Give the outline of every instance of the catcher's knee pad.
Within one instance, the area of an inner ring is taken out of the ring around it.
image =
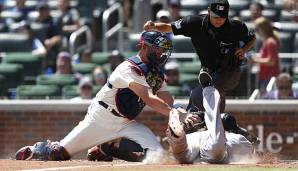
[[[70,158],[70,156],[66,150],[63,146],[60,146],[58,142],[52,142],[48,140],[49,141],[43,142],[39,142],[34,145],[34,149],[32,155],[27,159],[45,160],[54,161],[58,161],[69,160]]]

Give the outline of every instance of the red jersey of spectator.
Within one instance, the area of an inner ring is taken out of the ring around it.
[[[271,80],[269,79],[273,76],[278,76],[278,75],[280,72],[280,67],[278,54],[279,48],[277,41],[274,38],[270,37],[263,43],[261,48],[260,51],[260,57],[262,58],[266,58],[268,57],[274,60],[274,65],[270,66],[264,64],[260,64],[259,80]]]

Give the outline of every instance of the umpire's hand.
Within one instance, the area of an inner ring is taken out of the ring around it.
[[[151,31],[155,29],[155,23],[150,20],[148,21],[144,24],[143,29],[146,31]]]
[[[244,57],[245,52],[242,48],[238,48],[237,50],[236,48],[235,54],[238,58],[238,59],[242,60]]]

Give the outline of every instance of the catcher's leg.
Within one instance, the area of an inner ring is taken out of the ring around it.
[[[139,162],[143,160],[145,156],[146,152],[139,144],[135,142],[125,138],[121,138],[114,141],[113,141],[96,146],[88,150],[87,157],[88,161],[112,161],[114,156],[115,157],[124,160],[134,162]]]

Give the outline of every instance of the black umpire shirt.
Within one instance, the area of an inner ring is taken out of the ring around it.
[[[208,15],[204,14],[205,15],[194,15],[185,17],[172,23],[171,25],[174,35],[183,35],[191,38],[192,43],[200,59],[202,66],[214,70],[231,70],[236,67],[240,67],[239,66],[241,62],[234,54],[236,49],[240,47],[240,42],[243,42],[245,44],[252,40],[255,36],[253,32],[249,32],[247,26],[242,22],[237,20],[227,19],[224,25],[219,28],[216,28],[210,23]]]

